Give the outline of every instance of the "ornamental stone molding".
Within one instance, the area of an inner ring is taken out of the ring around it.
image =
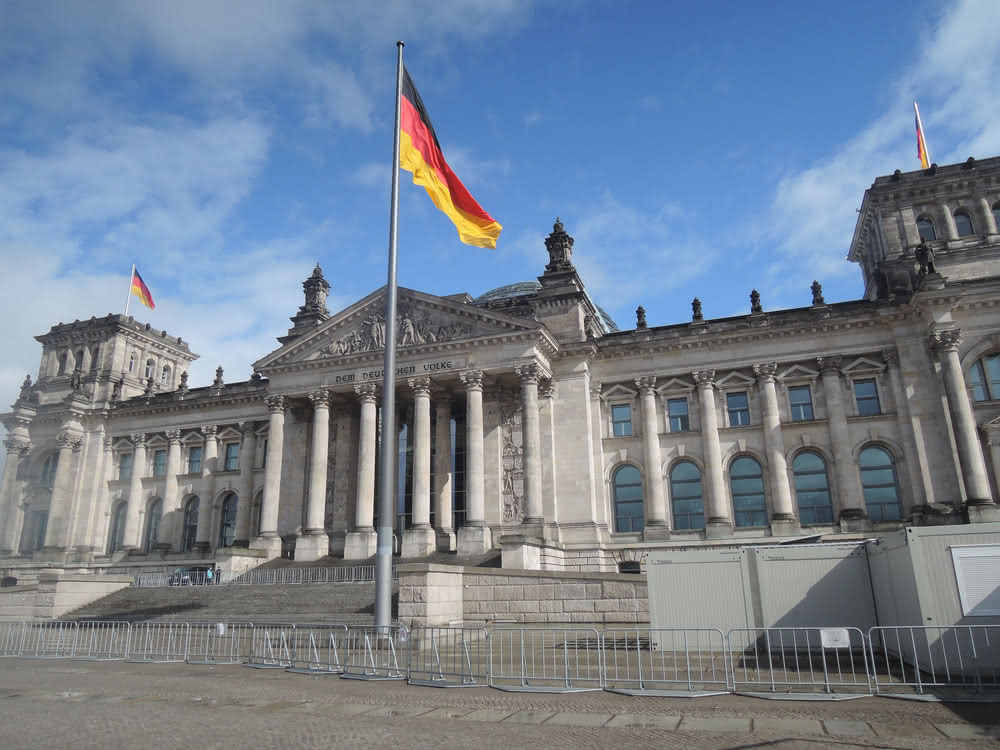
[[[884,362],[888,365],[898,365],[899,361],[899,353],[897,349],[891,348],[886,348],[881,351],[881,355]]]
[[[377,393],[377,386],[373,383],[365,383],[353,386],[358,399],[362,404],[367,403],[373,403],[376,401]]]
[[[539,398],[550,399],[554,397],[556,388],[556,382],[550,378],[546,378],[539,381],[538,392]]]
[[[265,401],[268,408],[269,412],[274,413],[279,412],[283,412],[285,407],[285,397],[280,395],[274,395],[266,397]]]
[[[537,363],[526,363],[526,364],[515,366],[514,371],[518,376],[522,384],[527,383],[538,383],[541,377],[541,371]]]
[[[400,347],[427,344],[440,343],[468,336],[474,332],[472,326],[442,318],[436,318],[408,305],[401,308],[397,315],[396,336],[396,344]],[[319,351],[321,357],[341,356],[363,352],[373,352],[385,349],[386,324],[383,312],[373,311],[363,319],[358,327],[334,340]]]
[[[237,427],[246,439],[255,435],[257,427],[257,423],[253,421],[245,421],[238,423]]]
[[[710,388],[714,385],[715,375],[715,369],[710,370],[700,370],[692,372],[692,377],[699,388]]]
[[[484,374],[483,370],[471,370],[460,373],[460,378],[465,386],[466,391],[482,391]]]
[[[331,394],[326,389],[313,391],[308,394],[308,397],[314,409],[321,408],[329,408],[331,401]]]
[[[26,449],[30,449],[30,441],[23,438],[11,436],[7,438],[5,441],[6,450],[8,454],[19,454],[24,455]]]
[[[839,375],[842,362],[842,357],[840,356],[817,357],[817,363],[821,372],[830,372]]]
[[[653,391],[655,387],[657,378],[654,376],[646,376],[648,377],[635,378],[634,381],[640,392],[644,395]]]
[[[60,448],[60,449],[69,448],[75,451],[79,449],[82,444],[82,439],[79,435],[69,432],[61,432],[56,435],[56,441]]]
[[[132,433],[131,438],[132,442],[135,447],[138,447],[145,444],[146,438],[146,433]]]
[[[431,379],[427,376],[422,376],[418,377],[410,378],[407,381],[409,386],[414,392],[415,396],[429,396],[431,389]]]
[[[203,425],[200,429],[206,438],[207,439],[212,439],[216,437],[218,429],[217,425]]]
[[[167,437],[168,444],[172,444],[179,443],[181,439],[181,429],[170,429],[165,431],[166,439]]]
[[[105,451],[109,452],[113,450],[114,442],[114,438],[109,436],[104,438],[103,445]]]
[[[754,364],[752,369],[760,382],[773,382],[777,369],[777,363],[773,361]]]
[[[601,398],[603,387],[603,383],[599,382],[591,382],[590,387],[590,395],[593,400],[598,400]]]
[[[956,328],[936,331],[931,334],[931,343],[933,348],[938,351],[953,352],[957,352],[961,342],[961,330]]]

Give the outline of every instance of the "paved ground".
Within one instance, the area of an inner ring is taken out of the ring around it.
[[[867,698],[837,702],[772,701],[729,695],[699,699],[630,697],[597,691],[567,695],[510,693],[484,688],[446,689],[410,686],[399,682],[363,682],[241,667],[13,659],[0,659],[0,749],[20,750],[112,748],[127,746],[171,748],[380,748],[529,748],[766,748],[775,750],[885,748],[987,748],[1000,746],[1000,703],[921,703],[883,698]]]

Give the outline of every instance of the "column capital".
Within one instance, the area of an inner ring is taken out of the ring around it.
[[[545,378],[540,381],[538,388],[538,393],[540,398],[550,399],[555,395],[556,383],[552,378]]]
[[[82,444],[82,440],[81,436],[75,433],[65,431],[57,434],[56,437],[56,441],[62,451],[62,449],[78,450]]]
[[[635,384],[643,395],[653,394],[657,378],[654,376],[648,376],[634,379]]]
[[[817,358],[817,363],[822,373],[831,373],[839,375],[842,362],[842,356],[827,356]]]
[[[257,423],[253,421],[245,421],[238,423],[237,427],[246,439],[247,438],[254,437],[256,433]]]
[[[145,433],[131,433],[131,439],[133,444],[136,448],[140,447],[145,447],[146,436]]]
[[[484,374],[483,370],[470,370],[460,373],[460,378],[465,386],[466,391],[482,391]]]
[[[6,450],[8,454],[19,454],[23,455],[26,449],[30,449],[30,442],[26,439],[19,437],[8,437],[5,441]]]
[[[886,348],[881,351],[881,355],[884,362],[888,365],[898,365],[899,361],[899,353],[897,349],[893,348]]]
[[[200,429],[206,439],[214,439],[216,436],[218,428],[217,425],[203,425]]]
[[[957,352],[961,342],[961,330],[957,328],[942,330],[932,332],[930,338],[932,347],[938,351],[953,352]]]
[[[429,397],[431,389],[431,380],[429,376],[420,376],[407,379],[409,387],[414,391],[415,396],[420,397]]]
[[[377,386],[373,383],[364,383],[353,386],[358,399],[362,404],[367,403],[375,403],[377,395]]]
[[[602,394],[603,387],[603,383],[591,381],[590,386],[590,395],[592,400],[599,400]]]
[[[774,360],[768,362],[764,362],[753,365],[753,370],[759,381],[764,382],[773,382],[777,369],[777,364]]]
[[[274,413],[283,412],[285,407],[285,397],[281,395],[273,395],[267,397],[265,400],[267,406],[270,413]]]
[[[115,438],[108,436],[104,438],[103,445],[105,451],[112,452]]]
[[[166,437],[169,445],[179,444],[181,437],[181,429],[169,429],[165,431]]]
[[[314,409],[323,408],[329,408],[331,401],[331,393],[324,389],[309,392],[308,397],[313,406]]]
[[[520,379],[522,384],[538,383],[542,375],[541,370],[537,363],[533,362],[515,366],[514,370]]]
[[[692,372],[692,376],[696,384],[700,388],[710,388],[714,385],[715,373],[715,369],[710,370],[700,370]]]

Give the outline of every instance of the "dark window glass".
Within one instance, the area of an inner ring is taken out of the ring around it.
[[[1000,354],[994,354],[982,358],[974,363],[970,371],[970,382],[973,392],[973,400],[977,401],[994,400],[1000,399]]]
[[[854,390],[856,401],[858,415],[863,416],[877,415],[881,413],[880,404],[875,379],[863,379],[854,381]]]
[[[642,485],[642,479],[639,471],[635,466],[625,465],[615,471],[612,482],[613,486],[615,513],[615,531],[620,532],[633,532],[642,531],[644,527],[644,519]]]
[[[122,548],[123,545],[126,519],[127,503],[123,501],[117,505],[112,516],[112,521],[108,544],[108,553],[111,554]]]
[[[860,451],[859,462],[862,486],[868,514],[871,521],[900,520],[902,514],[900,502],[897,476],[893,457],[887,450],[879,446],[869,446]]]
[[[959,237],[969,236],[974,234],[974,229],[971,217],[966,211],[957,211],[954,215],[956,230]]]
[[[188,473],[201,473],[202,457],[202,447],[198,446],[193,446],[189,448],[188,455]]]
[[[833,513],[826,463],[818,453],[806,451],[797,455],[793,461],[793,471],[800,521],[803,525],[826,523],[833,523]]]
[[[705,525],[704,516],[703,494],[701,480],[701,474],[699,468],[692,461],[678,461],[670,471],[670,484],[674,529],[679,530],[703,529]]]
[[[933,221],[927,217],[922,217],[917,220],[917,226],[920,239],[928,242],[936,240],[936,232]]]
[[[727,393],[727,406],[730,426],[745,426],[750,424],[750,416],[747,392]]]
[[[456,530],[465,525],[466,515],[466,489],[465,478],[466,456],[466,416],[464,412],[454,413],[451,422],[452,472],[453,525]],[[516,463],[514,456],[504,456],[505,476],[511,476],[511,482],[515,481],[514,474]],[[508,460],[510,465],[510,474],[506,474]],[[510,489],[511,497],[513,497],[513,488]]]
[[[1000,203],[998,203],[993,205],[992,210],[993,215],[996,226],[1000,229]]]
[[[119,480],[127,480],[131,478],[133,466],[133,454],[129,453],[122,453],[119,458]]]
[[[153,452],[153,477],[162,477],[166,475],[166,466],[167,450],[160,449]]]
[[[149,378],[153,376],[153,371],[155,364],[153,359],[147,359],[144,374],[144,379],[148,380]]]
[[[802,386],[793,386],[788,389],[791,414],[792,421],[808,421],[814,419],[813,405],[812,405],[810,389],[808,385]]]
[[[239,469],[239,451],[240,447],[239,443],[229,443],[225,445],[224,468],[225,471],[235,471]]]
[[[46,486],[50,486],[53,484],[58,464],[58,453],[53,453],[46,457],[43,463],[41,472],[40,481],[41,485]]]
[[[632,425],[632,412],[630,404],[616,404],[611,407],[613,434],[614,437],[619,437],[630,436],[633,434]]]
[[[192,497],[187,501],[184,511],[182,541],[181,552],[187,552],[193,549],[196,541],[200,502],[198,497]]]
[[[236,493],[228,493],[223,501],[221,514],[219,547],[232,547],[235,540],[237,507],[238,503],[238,499]]]
[[[754,458],[743,456],[734,460],[730,467],[731,492],[732,496],[735,526],[741,527],[767,526],[766,504],[761,466]]]
[[[681,432],[690,430],[688,403],[687,398],[668,399],[667,405],[668,407],[668,415],[671,432]]]
[[[150,506],[147,515],[145,542],[144,548],[147,553],[153,552],[158,541],[158,536],[162,515],[162,500],[156,499]]]

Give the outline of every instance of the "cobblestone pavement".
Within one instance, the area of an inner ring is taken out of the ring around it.
[[[512,693],[484,688],[436,688],[411,686],[398,682],[367,682],[230,666],[0,659],[0,749],[17,750],[112,748],[139,744],[158,748],[366,748],[396,746],[407,748],[468,748],[488,742],[492,747],[589,748],[767,748],[775,750],[885,748],[984,748],[1000,746],[1000,705],[980,703],[923,703],[876,697],[834,702],[774,701],[731,695],[695,699],[622,696],[605,692],[566,694]]]

